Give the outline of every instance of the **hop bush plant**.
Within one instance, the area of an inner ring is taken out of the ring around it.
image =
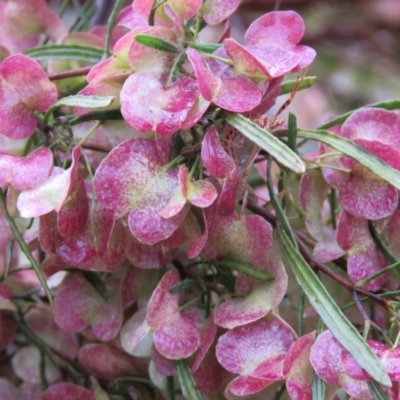
[[[300,130],[292,113],[286,122],[279,116],[298,92],[314,84],[315,78],[305,74],[317,54],[313,48],[300,44],[306,27],[301,16],[293,11],[272,11],[252,21],[241,41],[231,38],[230,16],[241,6],[239,0],[137,0],[125,7],[117,0],[107,25],[85,30],[85,14],[91,4],[74,3],[81,14],[71,32],[43,0],[0,1],[0,278],[0,396],[1,400],[197,399],[329,399],[347,394],[353,399],[400,399],[399,264],[400,117],[395,110],[400,106],[397,100],[370,105],[333,118],[314,130]],[[281,104],[279,112],[271,112],[275,103]],[[278,96],[290,94],[286,103]]]

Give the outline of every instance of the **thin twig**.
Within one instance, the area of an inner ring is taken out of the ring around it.
[[[80,76],[84,76],[88,74],[92,68],[92,66],[88,66],[90,67],[83,67],[71,70],[64,71],[52,73],[48,73],[47,75],[49,80],[53,81],[55,80],[59,80],[74,77]]]
[[[30,250],[18,228],[13,218],[8,211],[6,199],[6,194],[0,189],[0,204],[3,210],[4,214],[11,229],[22,251],[26,256],[30,262],[35,271],[40,283],[41,283],[42,287],[45,292],[50,304],[54,313],[55,308],[52,294],[47,284],[47,282],[41,270],[40,266]]]

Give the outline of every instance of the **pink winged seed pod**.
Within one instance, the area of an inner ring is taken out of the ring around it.
[[[328,330],[318,336],[311,349],[310,360],[313,367],[318,376],[327,383],[341,388],[353,398],[362,399],[375,399],[369,391],[367,382],[373,380],[357,363],[354,359],[338,342]],[[400,379],[400,352],[398,348],[394,349],[389,349],[386,345],[369,339],[368,344],[381,361],[393,384],[392,388],[382,387],[389,399],[397,400],[398,383]]]
[[[34,133],[37,123],[34,114],[35,111],[45,111],[57,101],[57,88],[47,77],[45,72],[38,62],[22,54],[17,54],[7,57],[0,65],[0,101],[2,105],[0,109],[0,133],[12,139],[24,139],[29,137]]]
[[[152,331],[152,341],[155,347],[160,354],[168,359],[176,360],[189,357],[199,348],[201,340],[198,316],[189,312],[181,313],[179,310],[179,294],[173,294],[169,293],[170,288],[180,281],[177,273],[173,271],[169,271],[163,277],[152,295],[148,304],[146,312],[140,310],[126,323],[121,332],[121,339],[124,349],[131,354],[137,354],[141,350],[137,348],[143,340],[147,341],[151,340],[148,334]]]
[[[69,32],[44,0],[0,0],[0,400],[143,400],[171,398],[204,400],[273,399],[312,400],[316,377],[327,383],[325,399],[348,395],[353,400],[372,400],[373,368],[360,368],[358,354],[347,352],[329,330],[317,335],[317,317],[327,324],[340,324],[343,316],[333,307],[323,313],[327,298],[349,291],[335,302],[340,307],[354,299],[355,306],[345,314],[358,332],[370,326],[366,343],[376,355],[392,384],[380,387],[389,400],[400,400],[400,349],[389,344],[398,342],[399,280],[395,271],[381,271],[400,256],[399,176],[400,168],[400,117],[396,112],[367,107],[353,112],[340,126],[310,131],[297,129],[291,115],[287,127],[272,111],[279,95],[293,91],[276,115],[291,102],[296,92],[314,81],[302,71],[297,82],[288,77],[309,67],[317,53],[302,43],[306,27],[301,16],[293,11],[272,11],[243,27],[244,38],[239,38],[238,22],[247,3],[239,0],[134,0],[117,14],[117,1],[108,26],[98,26],[82,31],[95,2],[77,0],[63,5],[81,13]],[[307,134],[321,143],[312,154]],[[297,161],[305,166],[305,172],[293,172]],[[102,109],[106,95],[115,100]],[[312,288],[304,277],[315,279]]]

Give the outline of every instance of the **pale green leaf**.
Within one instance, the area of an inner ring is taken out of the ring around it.
[[[170,293],[175,294],[173,293],[178,293],[182,291],[190,289],[197,288],[200,286],[200,282],[194,279],[185,279],[173,286],[169,291]]]
[[[92,96],[74,95],[72,96],[64,97],[57,101],[52,108],[62,106],[76,107],[92,109],[96,109],[108,107],[114,100],[116,98],[112,96]]]
[[[103,50],[95,47],[83,45],[69,44],[54,44],[52,45],[48,45],[36,47],[28,50],[25,54],[39,61],[54,60],[77,60],[86,62],[91,63],[95,63],[99,62],[102,58]]]
[[[298,91],[306,89],[313,86],[316,82],[317,79],[316,76],[308,76],[303,78],[299,84]],[[289,80],[282,83],[280,95],[288,94],[291,93],[295,86],[298,84],[298,80]]]
[[[114,109],[112,110],[96,111],[82,115],[78,117],[72,116],[69,121],[70,125],[74,126],[81,123],[89,121],[95,121],[99,120],[103,121],[112,120],[123,120],[123,118],[120,110],[118,109]]]
[[[318,377],[318,376],[314,371],[313,375],[312,386],[312,400],[325,400],[325,383],[322,379]]]
[[[188,43],[190,47],[205,53],[212,53],[224,45],[221,44],[207,43],[206,44],[198,43]]]
[[[229,267],[227,268],[233,269],[243,274],[251,277],[257,280],[266,281],[270,281],[274,279],[274,276],[270,274],[266,271],[254,267],[250,264],[242,261],[224,260],[220,260],[219,263],[222,266]]]
[[[400,172],[392,168],[379,158],[358,146],[354,142],[325,130],[298,130],[298,137],[305,139],[313,140],[324,143],[350,157],[354,159],[362,165],[395,187],[400,190]]]
[[[145,46],[159,50],[172,53],[180,53],[180,51],[177,47],[162,39],[158,37],[150,35],[143,34],[139,34],[135,36],[135,40],[139,43]]]
[[[380,361],[355,328],[348,320],[337,305],[333,300],[325,288],[306,262],[302,256],[295,248],[283,229],[278,228],[278,235],[282,252],[289,264],[299,284],[309,298],[310,303],[319,315],[333,335],[341,344],[354,358],[359,364],[368,373],[378,382],[387,386],[391,385],[390,379]]]
[[[269,132],[247,118],[239,114],[224,112],[223,116],[227,122],[260,147],[266,151],[277,161],[284,166],[297,173],[305,173],[305,166],[303,162],[296,153],[295,153],[287,146]]]
[[[321,125],[318,129],[326,129],[333,126],[343,124],[347,118],[357,111],[366,108],[382,108],[388,110],[396,110],[400,109],[400,99],[395,99],[387,101],[374,103],[373,103],[354,110],[350,111],[335,118]]]
[[[370,381],[366,383],[368,383],[368,387],[370,392],[375,400],[390,400],[382,389],[377,383],[373,381]]]
[[[290,223],[286,216],[285,212],[282,207],[276,194],[275,193],[272,182],[273,182],[271,174],[272,164],[270,156],[269,158],[267,168],[267,186],[272,205],[274,209],[279,223],[290,239],[293,245],[297,248],[297,243],[290,225]]]
[[[196,386],[195,382],[190,369],[186,361],[184,360],[179,360],[174,362],[174,365],[178,378],[182,391],[183,396],[188,400],[202,400],[202,397]]]

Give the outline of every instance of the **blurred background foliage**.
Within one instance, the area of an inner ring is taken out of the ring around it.
[[[298,94],[290,110],[298,116],[300,127],[314,128],[327,118],[367,104],[399,97],[400,89],[400,1],[396,0],[270,0],[244,1],[239,18],[245,26],[261,14],[274,9],[286,10],[291,9],[296,11],[304,18],[306,25],[306,33],[302,43],[314,47],[318,56],[308,71],[308,75],[317,75],[318,82],[314,88]]]

